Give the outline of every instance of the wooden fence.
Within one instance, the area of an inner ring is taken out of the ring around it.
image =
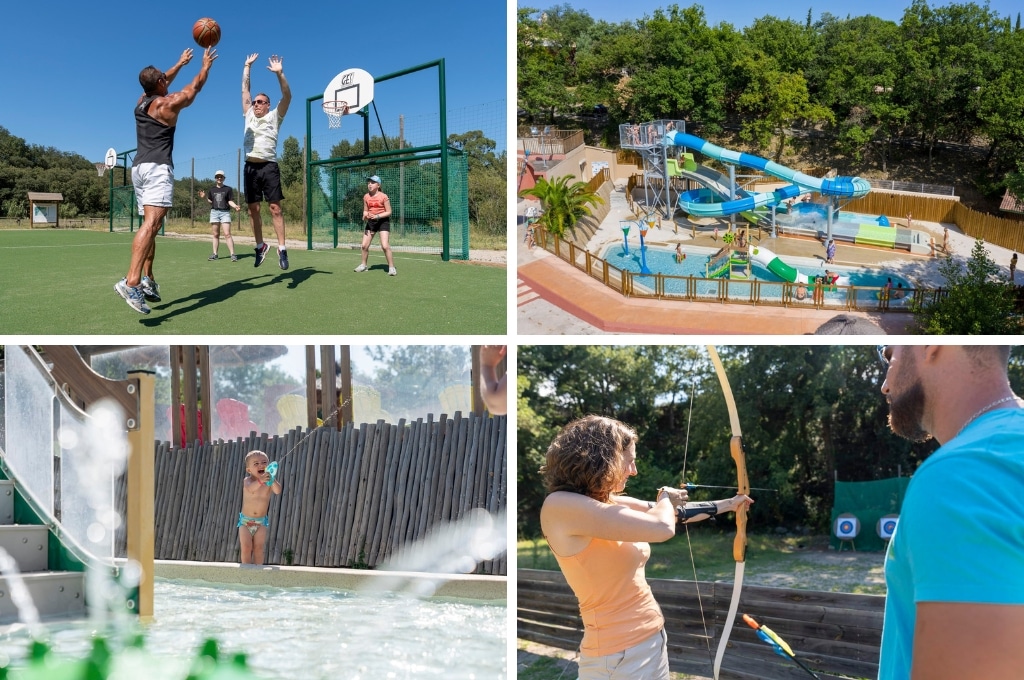
[[[542,229],[533,232],[538,245],[623,296],[684,302],[706,302],[846,311],[909,313],[915,305],[929,305],[949,294],[942,288],[906,288],[901,297],[884,295],[881,287],[833,285],[827,294],[822,286],[816,287],[817,294],[810,294],[802,284],[754,280],[736,280],[662,274],[644,275],[617,267],[572,241],[558,237]]]
[[[774,630],[790,645],[799,658],[824,680],[877,677],[885,596],[845,594],[752,586],[742,588],[739,610]],[[666,619],[670,670],[711,678],[712,664],[733,589],[730,583],[648,579]],[[559,571],[517,569],[517,634],[519,638],[566,650],[576,650],[583,635],[578,602]],[[782,680],[806,678],[807,674],[790,661],[779,656],[738,618],[729,640],[720,677],[738,680]]]
[[[249,438],[175,448],[168,442],[156,443],[155,554],[156,559],[239,562],[237,519],[241,506],[245,454],[254,449],[264,450],[272,461],[280,461],[281,494],[272,498],[269,513],[270,528],[266,548],[266,563],[326,567],[377,567],[403,545],[426,537],[438,524],[458,520],[473,508],[483,508],[494,514],[506,509],[507,471],[506,455],[507,417],[462,416],[458,411],[454,416],[389,424],[382,421],[355,428],[349,423],[341,431],[321,426],[305,433],[299,428],[281,437],[251,434]],[[506,575],[506,556],[480,563],[475,573]],[[117,483],[117,501],[122,517],[125,510],[125,479]],[[117,553],[125,555],[125,535],[122,527],[117,536]]]
[[[1016,251],[1024,250],[1024,225],[1020,221],[992,215],[974,210],[954,198],[913,194],[890,193],[881,191],[873,191],[864,197],[852,201],[844,207],[849,210],[863,213],[884,215],[903,221],[909,213],[916,220],[952,223],[969,236]]]

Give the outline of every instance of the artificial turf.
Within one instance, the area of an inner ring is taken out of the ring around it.
[[[222,241],[219,260],[209,261],[210,241],[158,236],[154,272],[163,301],[150,304],[152,312],[145,316],[130,308],[112,287],[127,271],[133,234],[49,229],[0,231],[0,335],[126,334],[230,335],[384,334],[391,335],[456,334],[506,334],[506,269],[460,262],[443,262],[439,255],[393,252],[398,276],[389,278],[385,258],[375,241],[367,272],[353,273],[361,258],[358,249],[315,250],[289,248],[290,268],[280,270],[274,246],[262,266],[255,269],[253,247],[236,245],[237,262],[231,262]]]

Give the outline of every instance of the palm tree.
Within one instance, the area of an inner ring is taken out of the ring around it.
[[[578,221],[586,215],[592,214],[590,207],[603,203],[603,199],[599,195],[587,189],[587,184],[581,181],[569,182],[575,178],[571,175],[553,178],[552,183],[542,176],[534,187],[520,192],[520,196],[528,195],[538,198],[542,203],[543,214],[538,220],[550,234],[563,238],[567,229],[573,229]]]

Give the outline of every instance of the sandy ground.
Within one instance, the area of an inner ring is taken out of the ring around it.
[[[939,257],[932,258],[838,244],[835,264],[857,266],[884,266],[899,276],[920,286],[939,287],[945,282],[937,267],[943,260],[941,249],[945,230],[949,230],[950,250],[956,258],[969,258],[976,239],[962,233],[955,225],[914,220],[913,228],[931,234],[939,248]],[[519,334],[606,334],[602,331],[541,298],[521,284],[518,299],[517,326]],[[718,224],[720,233],[725,233],[727,221],[715,218],[694,219],[698,229],[696,240],[691,235],[690,221],[676,217],[676,223],[664,221],[661,226],[647,231],[646,241],[652,244],[717,246],[721,244],[713,239],[713,227]],[[586,244],[589,252],[598,252],[605,244],[622,242],[621,220],[636,220],[628,205],[625,194],[625,180],[620,180],[611,194],[610,211],[593,238]],[[794,266],[820,268],[824,248],[815,242],[796,239],[766,239],[762,242]],[[516,243],[518,264],[522,265],[540,258],[555,256],[538,248],[528,249],[524,243],[525,227],[522,217],[530,206],[538,206],[537,202],[520,200],[517,205],[518,221]],[[988,256],[1000,266],[1003,274],[1008,277],[1012,250],[986,243]],[[637,239],[634,228],[632,240]]]

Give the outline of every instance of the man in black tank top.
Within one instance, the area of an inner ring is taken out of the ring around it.
[[[180,69],[192,59],[193,49],[186,49],[173,67],[164,73],[150,65],[140,72],[139,80],[144,92],[135,106],[137,134],[137,151],[133,162],[132,175],[137,201],[143,221],[133,240],[130,264],[126,277],[115,284],[115,289],[135,311],[146,314],[150,312],[145,300],[160,301],[159,288],[152,271],[155,254],[155,237],[171,203],[173,192],[173,140],[179,112],[193,102],[206,81],[213,62],[217,57],[215,49],[209,48],[204,51],[202,68],[193,81],[179,92],[169,93],[168,88]]]

